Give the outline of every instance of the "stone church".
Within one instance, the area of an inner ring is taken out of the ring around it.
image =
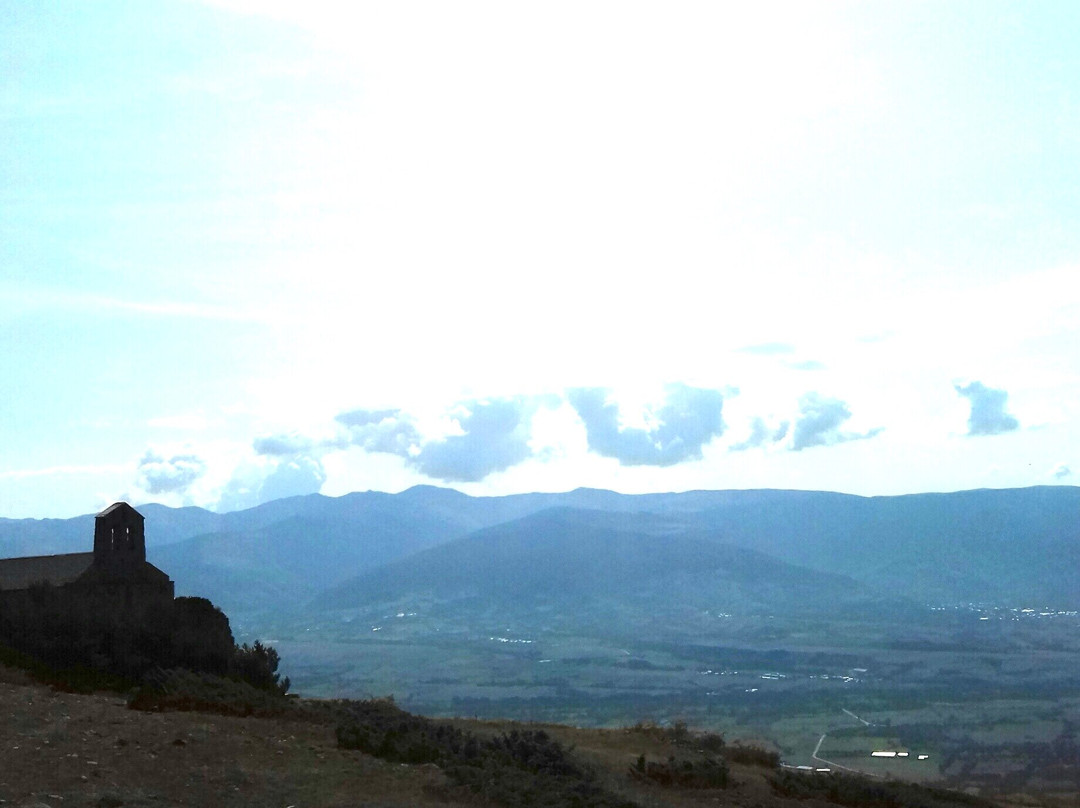
[[[127,502],[116,502],[95,516],[93,552],[5,559],[0,560],[0,608],[27,606],[35,587],[48,585],[74,607],[102,609],[116,615],[141,612],[151,607],[171,603],[174,596],[174,584],[166,574],[146,561],[144,517]]]

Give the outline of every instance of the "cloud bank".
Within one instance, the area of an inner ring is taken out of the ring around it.
[[[568,400],[585,425],[589,449],[600,455],[617,459],[621,465],[669,466],[688,460],[701,459],[703,446],[724,432],[722,416],[723,396],[719,391],[692,387],[682,384],[671,384],[666,387],[667,397],[663,406],[646,414],[650,425],[645,428],[619,428],[619,406],[609,401],[610,391],[603,388],[577,388],[567,391]]]
[[[955,391],[969,400],[971,407],[968,423],[968,436],[994,435],[1019,429],[1019,421],[1005,411],[1008,395],[1006,391],[986,387],[981,382],[975,381],[965,386],[954,385]]]
[[[149,449],[139,462],[137,473],[137,485],[149,494],[181,493],[206,472],[206,463],[195,454],[176,454],[168,458]]]
[[[533,455],[529,445],[531,416],[539,401],[528,397],[465,401],[457,406],[453,419],[460,433],[425,443],[411,418],[399,410],[355,410],[340,414],[336,420],[347,429],[349,443],[366,451],[389,453],[403,458],[408,466],[432,478],[449,482],[476,482],[520,463]]]
[[[361,448],[368,452],[380,452],[398,455],[407,458],[411,457],[421,441],[421,437],[411,419],[399,409],[367,410],[358,409],[339,414],[336,419],[347,431],[347,443]]]
[[[316,457],[298,457],[281,461],[263,481],[259,489],[258,498],[260,502],[266,502],[287,497],[318,493],[326,479],[326,475],[321,463]]]
[[[778,426],[774,428],[769,427],[761,417],[755,417],[751,424],[751,431],[746,440],[734,444],[729,447],[730,451],[743,451],[753,448],[758,448],[770,443],[778,442],[784,439],[788,433],[790,426],[789,421],[784,421]]]
[[[704,458],[704,448],[728,430],[723,418],[725,398],[735,393],[674,382],[665,386],[663,400],[627,416],[608,387],[569,388],[564,395],[535,395],[468,400],[457,403],[436,423],[398,408],[346,410],[333,417],[335,431],[316,437],[288,431],[260,436],[251,445],[258,457],[223,488],[219,509],[249,507],[271,499],[318,492],[327,479],[322,460],[331,452],[353,449],[399,457],[404,468],[434,480],[449,483],[475,483],[530,460],[546,462],[552,457],[550,447],[538,449],[545,437],[534,435],[537,413],[542,407],[563,413],[555,423],[574,430],[573,412],[584,429],[587,452],[616,460],[622,466],[668,467]],[[811,392],[801,397],[795,420],[753,417],[740,441],[728,445],[731,452],[778,445],[793,451],[874,437],[881,428],[859,433],[844,429],[852,414],[844,401]],[[179,467],[169,476],[161,470],[162,484],[181,485],[192,473]],[[782,351],[784,347],[768,345],[763,350]],[[560,441],[560,436],[551,434],[546,439]]]
[[[834,445],[845,442],[870,438],[880,433],[882,428],[876,428],[864,433],[844,432],[840,428],[851,416],[851,412],[846,403],[839,399],[826,397],[812,391],[799,399],[799,415],[795,423],[791,449],[796,452],[810,447]]]
[[[214,509],[219,512],[227,512],[251,508],[273,500],[296,496],[318,493],[326,479],[326,474],[319,457],[304,455],[295,455],[278,459],[268,464],[249,464],[236,469],[232,477],[222,490]]]
[[[310,451],[313,447],[314,443],[311,439],[294,433],[287,434],[257,437],[253,442],[253,447],[257,454],[271,456],[286,456]]]
[[[504,399],[470,404],[467,413],[456,419],[463,433],[424,445],[415,457],[408,458],[408,462],[427,476],[446,481],[474,482],[522,462],[531,456],[528,410],[524,399]]]

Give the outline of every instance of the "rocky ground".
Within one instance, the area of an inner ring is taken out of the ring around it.
[[[40,808],[147,806],[265,806],[269,808],[312,808],[316,806],[475,806],[487,804],[451,786],[437,766],[393,764],[362,753],[338,749],[333,725],[308,718],[241,718],[190,712],[144,712],[128,709],[126,697],[115,694],[79,695],[55,691],[30,681],[22,672],[0,667],[0,805]],[[660,761],[677,752],[660,733],[544,727],[599,772],[603,786],[641,806],[715,806],[824,808],[832,803],[780,799],[772,792],[763,769],[732,764],[730,788],[724,790],[663,788],[631,779],[627,770],[641,753]],[[463,727],[482,732],[509,728],[462,721]]]
[[[81,695],[56,692],[26,680],[21,674],[0,668],[0,806],[49,806],[55,808],[90,806],[360,806],[449,805],[437,795],[443,778],[435,767],[401,767],[359,753],[336,749],[334,727],[295,720],[226,717],[193,713],[146,713],[127,709],[125,697],[117,695]]]

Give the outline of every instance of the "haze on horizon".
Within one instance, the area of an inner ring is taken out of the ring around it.
[[[447,485],[478,496],[590,486],[627,492],[772,487],[878,494],[1077,483],[1080,392],[1080,7],[1070,3],[826,4],[441,3],[106,2],[14,3],[0,13],[4,68],[0,73],[0,310],[2,347],[0,517],[71,517],[119,499],[231,510],[294,494]]]

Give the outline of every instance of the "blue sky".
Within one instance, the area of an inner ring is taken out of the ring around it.
[[[807,488],[878,494],[1077,482],[1080,380],[1080,9],[1073,3],[718,4],[712,3],[223,3],[17,3],[0,10],[0,385],[0,516],[69,516],[120,498],[231,509],[290,494],[449,485],[475,495],[600,486],[630,492],[703,488]]]

